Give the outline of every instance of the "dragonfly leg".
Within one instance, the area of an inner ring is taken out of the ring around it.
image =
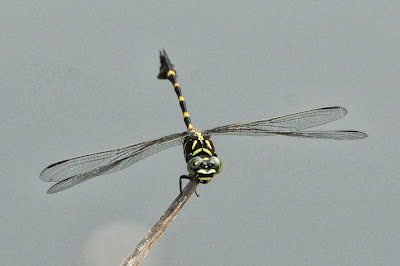
[[[180,192],[182,195],[182,179],[184,179],[193,180],[194,178],[193,176],[187,175],[182,175],[181,177],[180,175],[179,182]],[[195,189],[195,193],[198,198],[200,196]]]

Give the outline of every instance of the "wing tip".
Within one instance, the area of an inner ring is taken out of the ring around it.
[[[346,139],[350,140],[354,140],[367,138],[369,136],[365,133],[360,131],[352,130],[346,130],[342,132],[345,132],[349,134],[349,138]]]
[[[47,194],[53,194],[58,192],[56,189],[56,188],[58,184],[59,183],[56,184],[52,186],[47,190]]]
[[[56,166],[65,162],[69,160],[67,159],[68,160],[63,160],[52,164],[48,166],[44,169],[42,171],[39,176],[39,179],[46,182],[53,182],[55,181],[47,172]]]
[[[51,178],[49,178],[49,177],[46,173],[48,169],[48,167],[47,167],[43,170],[42,171],[39,176],[39,178],[41,181],[50,182],[51,182]]]
[[[345,116],[347,113],[348,112],[346,108],[339,106],[338,107],[342,112],[342,116]]]
[[[70,187],[71,186],[66,186],[66,187],[61,186],[64,182],[62,181],[60,182],[59,182],[54,185],[48,189],[47,194],[54,194],[64,190]]]
[[[56,191],[51,190],[51,188],[50,188],[47,192],[47,194],[53,194],[58,192]]]
[[[368,134],[367,134],[363,132],[359,132],[360,139],[363,139],[368,137]]]
[[[347,113],[347,109],[341,106],[327,106],[329,107],[324,107],[320,109],[331,110],[340,110],[341,112],[342,117],[346,115]]]

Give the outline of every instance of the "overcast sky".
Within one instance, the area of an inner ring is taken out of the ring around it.
[[[394,265],[400,261],[399,167],[400,33],[400,1],[165,1],[48,1],[18,1],[4,0],[0,12],[0,123],[1,127],[0,192],[0,265],[119,265],[179,193],[178,178],[187,171],[181,147],[174,147],[156,154],[122,171],[98,177],[55,195],[45,194],[51,184],[39,180],[40,171],[50,164],[67,158],[135,143],[186,130],[172,84],[156,79],[159,66],[158,49],[165,48],[176,67],[184,96],[195,128],[205,129],[230,123],[253,121],[324,106],[339,105],[348,109],[347,117],[319,128],[364,130],[370,137],[354,141],[311,140],[282,137],[256,137],[218,136],[212,139],[225,168],[209,185],[200,185],[198,191],[201,196],[190,200],[144,261],[144,265]]]

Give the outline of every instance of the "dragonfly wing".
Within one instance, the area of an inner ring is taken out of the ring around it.
[[[92,178],[99,175],[106,174],[107,170],[114,169],[118,164],[116,161],[115,163],[111,163],[100,166],[90,171],[88,171],[81,173],[65,179],[57,183],[50,188],[50,189],[46,192],[50,194],[59,192]]]
[[[326,131],[307,131],[291,132],[288,134],[281,134],[279,135],[284,135],[296,137],[310,138],[321,139],[345,140],[352,140],[366,138],[368,135],[365,133],[357,131],[349,130],[328,130]]]
[[[347,111],[344,107],[335,106],[333,107],[325,107],[306,111],[282,116],[268,119],[245,123],[234,124],[218,127],[209,130],[207,131],[213,134],[225,134],[234,131],[236,135],[239,131],[255,130],[284,131],[297,131],[322,125],[339,119],[346,115]]]
[[[315,131],[280,131],[258,130],[246,130],[244,131],[233,132],[227,133],[216,133],[219,134],[223,134],[238,135],[257,136],[261,136],[280,135],[294,137],[310,138],[319,139],[347,140],[361,139],[367,137],[367,134],[358,131],[346,130],[337,130]]]
[[[99,175],[107,174],[128,167],[134,163],[166,148],[182,144],[184,138],[189,133],[183,132],[136,144],[111,150],[81,156],[65,160],[51,165],[44,169],[40,175],[40,180],[51,182],[59,182],[50,189],[47,193],[53,193],[58,192],[82,182]]]
[[[325,107],[306,111],[282,116],[269,119],[256,121],[247,123],[235,124],[218,127],[205,131],[206,133],[219,135],[238,135],[257,136],[282,135],[307,138],[330,139],[347,140],[364,138],[368,135],[364,133],[356,131],[335,131],[302,131],[302,130],[325,124],[341,118],[346,115],[347,112],[345,108],[337,106],[332,107]]]

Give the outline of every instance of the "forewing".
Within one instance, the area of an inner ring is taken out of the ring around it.
[[[332,107],[325,107],[306,111],[268,119],[245,123],[228,125],[214,128],[204,132],[211,134],[232,135],[265,136],[272,135],[281,135],[306,138],[329,139],[345,140],[365,138],[367,135],[361,132],[344,130],[340,131],[335,130],[329,131],[301,131],[303,130],[325,124],[341,118],[346,115],[347,112],[345,108],[337,106]]]
[[[209,130],[207,131],[213,134],[234,134],[247,135],[246,131],[256,130],[271,131],[297,131],[318,126],[324,124],[334,121],[341,118],[346,115],[347,112],[345,108],[337,106],[332,107],[325,107],[306,111],[282,116],[268,119],[245,123],[235,124],[218,127]]]
[[[182,144],[184,137],[189,133],[183,132],[152,140],[128,146],[106,151],[81,156],[65,160],[51,165],[44,169],[40,175],[40,180],[51,182],[59,182],[49,189],[48,193],[55,193],[73,186],[96,176],[106,174],[123,169],[144,158],[169,147],[170,147]]]

